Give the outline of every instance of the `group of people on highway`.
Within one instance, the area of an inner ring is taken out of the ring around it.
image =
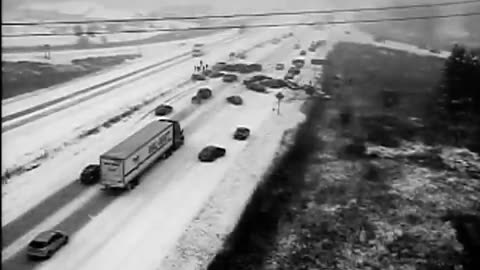
[[[203,71],[202,72],[208,69],[208,64],[204,64],[202,60],[200,60],[199,65],[194,65],[194,70],[195,72],[199,72]]]

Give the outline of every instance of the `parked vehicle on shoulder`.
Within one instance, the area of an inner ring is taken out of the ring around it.
[[[88,185],[97,183],[100,179],[100,165],[96,164],[90,164],[84,168],[80,175],[80,182],[83,184]]]
[[[250,133],[250,130],[248,128],[244,127],[237,127],[237,128],[234,133],[233,138],[236,140],[245,140],[249,137]]]
[[[226,152],[226,149],[222,147],[211,145],[202,149],[200,153],[198,155],[198,159],[203,162],[212,162],[221,157],[225,156]]]
[[[67,244],[69,239],[68,235],[64,232],[57,230],[51,230],[42,232],[35,237],[28,245],[27,249],[27,253],[28,257],[33,258],[49,258],[62,247]]]

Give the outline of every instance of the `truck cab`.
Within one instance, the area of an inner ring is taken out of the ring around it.
[[[168,119],[161,119],[157,121],[164,122],[168,122],[173,124],[173,128],[174,136],[173,134],[174,140],[174,148],[177,149],[184,144],[184,131],[181,127],[179,122],[174,120]]]

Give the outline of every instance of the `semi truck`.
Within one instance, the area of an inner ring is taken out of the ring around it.
[[[152,122],[117,145],[105,153],[100,156],[100,183],[104,189],[121,189],[132,190],[139,182],[139,176],[155,162],[162,158],[166,158],[184,144],[184,137],[183,130],[178,122],[170,119],[160,119]]]

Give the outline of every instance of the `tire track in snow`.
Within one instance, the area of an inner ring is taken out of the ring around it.
[[[73,200],[87,190],[82,185],[75,181],[53,195],[37,206],[18,218],[9,223],[1,229],[5,235],[14,235],[8,238],[5,243],[5,237],[2,244],[2,249],[8,246],[36,225],[57,211],[59,207]],[[72,234],[82,228],[90,219],[92,215],[94,216],[98,214],[110,204],[116,198],[111,196],[107,197],[100,193],[77,210],[55,227],[55,229],[60,229]],[[189,121],[189,132],[194,132],[201,127],[200,122],[217,112],[222,106],[227,105],[224,98],[232,93],[226,93],[225,88],[232,88],[232,84],[225,83],[215,89],[211,89],[216,92],[225,94],[219,95],[220,99],[210,100],[199,106],[189,106],[183,110],[173,115],[172,118],[182,121],[191,116],[193,116],[195,121]],[[12,267],[12,269],[24,269],[33,266],[25,258],[25,249],[22,250],[7,260],[1,265]],[[267,59],[272,58],[272,54],[279,58],[278,51],[279,47],[275,47],[271,53],[256,62],[263,62]],[[195,116],[191,115],[196,111],[201,108],[208,111]],[[180,93],[186,94],[197,86],[193,86]],[[242,87],[236,87],[235,94],[243,90],[243,84]],[[184,97],[184,95],[179,95],[174,98],[176,99]],[[236,85],[242,84],[240,78]],[[20,263],[21,268],[14,267]]]

